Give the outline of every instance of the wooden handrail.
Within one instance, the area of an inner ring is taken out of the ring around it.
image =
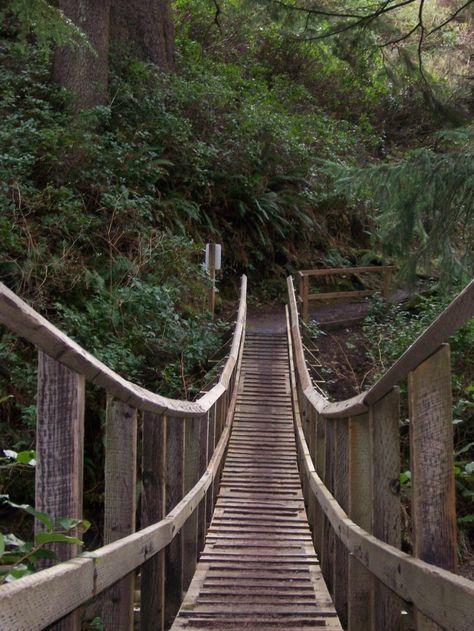
[[[202,500],[217,475],[229,439],[234,408],[237,396],[235,391],[227,416],[226,425],[214,453],[204,474],[198,482],[170,513],[157,523],[112,543],[84,555],[0,587],[0,629],[7,629],[11,631],[39,631],[75,609],[102,592],[151,558],[170,543]],[[47,601],[48,607],[43,606]]]
[[[384,274],[382,295],[384,299],[388,299],[390,295],[390,288],[393,271],[397,269],[396,266],[366,266],[352,267],[330,268],[323,268],[307,270],[302,270],[298,272],[300,284],[300,294],[297,299],[302,303],[302,317],[303,321],[307,322],[309,318],[309,305],[310,301],[319,300],[329,300],[343,298],[345,299],[366,297],[377,293],[376,289],[353,290],[346,290],[342,291],[310,293],[310,279],[316,277],[320,278],[337,275],[355,275],[365,273],[373,273]]]
[[[194,402],[173,399],[154,393],[123,378],[75,342],[32,308],[4,285],[0,282],[0,321],[12,331],[30,342],[43,351],[50,357],[86,378],[86,380],[105,389],[110,395],[140,410],[146,410],[171,417],[198,417],[206,414],[226,389],[237,358],[239,343],[245,321],[246,305],[247,277],[243,275],[241,283],[241,290],[239,308],[233,342],[230,354],[218,383],[208,392]]]
[[[438,317],[369,390],[346,400],[335,402],[331,402],[313,387],[307,369],[301,365],[302,375],[302,383],[307,397],[315,405],[318,412],[329,418],[335,418],[353,416],[366,412],[368,407],[381,399],[414,368],[435,352],[437,348],[453,334],[468,320],[474,316],[474,279],[464,289]],[[297,365],[304,362],[304,352],[300,344],[298,314],[293,280],[291,276],[287,278],[289,295],[290,323],[297,349],[296,356]]]
[[[474,281],[470,283],[371,389],[348,400],[331,403],[312,386],[305,361],[293,282],[288,278],[289,304],[287,319],[290,353],[290,368],[296,435],[304,493],[315,546],[320,557],[323,574],[330,588],[338,614],[348,629],[378,630],[400,628],[400,611],[412,605],[417,629],[445,629],[451,631],[467,631],[471,628],[474,605],[474,582],[457,575],[457,551],[451,381],[449,344],[442,343],[474,314]],[[410,423],[410,469],[412,473],[411,515],[412,519],[413,556],[401,552],[401,512],[399,492],[400,458],[400,394],[396,384],[408,376],[408,403]]]
[[[141,565],[142,621],[158,630],[165,627],[165,615],[172,616],[180,605],[185,576],[193,572],[216,499],[215,492],[229,435],[237,394],[245,333],[247,280],[243,275],[238,314],[229,356],[217,384],[195,403],[161,397],[123,379],[57,329],[4,286],[0,284],[0,321],[39,348],[36,505],[55,518],[64,515],[81,518],[82,514],[82,479],[85,385],[86,379],[107,390],[105,473],[105,508],[104,539],[108,544],[82,558],[70,559],[75,553],[72,547],[58,551],[63,563],[0,587],[0,628],[12,631],[42,629],[63,617],[60,628],[79,631],[78,607],[105,590],[102,615],[107,625],[120,631],[130,628],[133,612],[134,570]],[[143,529],[134,533],[137,438],[137,409],[143,410],[142,437],[143,447],[141,512]],[[171,563],[166,566],[167,595],[172,597],[165,601],[163,588],[165,577],[164,550],[166,546]],[[188,551],[184,559],[181,555],[184,548]]]
[[[335,268],[324,268],[308,270],[300,270],[298,273],[299,276],[319,276],[321,277],[331,275],[362,273],[383,273],[389,270],[393,271],[397,269],[396,266],[377,266],[372,266],[349,267]]]

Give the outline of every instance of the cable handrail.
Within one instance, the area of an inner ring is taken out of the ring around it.
[[[413,343],[373,386],[358,395],[342,401],[332,402],[325,396],[319,393],[312,384],[309,373],[304,361],[304,356],[298,318],[298,312],[293,279],[290,275],[287,280],[289,297],[290,321],[296,353],[295,361],[299,372],[304,393],[316,408],[317,412],[328,418],[336,418],[359,415],[368,411],[369,407],[381,399],[412,370],[434,353],[439,347],[444,342],[474,315],[474,279],[464,289],[437,318]]]
[[[139,409],[169,416],[196,417],[206,414],[227,388],[236,362],[246,315],[247,278],[244,274],[241,281],[240,298],[236,324],[230,353],[218,382],[211,390],[195,401],[187,401],[169,398],[150,391],[122,377],[82,347],[36,311],[2,283],[0,283],[0,322],[59,362],[72,370],[85,377],[87,381],[104,388],[108,393],[121,401]]]

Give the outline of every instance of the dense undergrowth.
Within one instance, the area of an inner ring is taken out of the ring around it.
[[[472,235],[472,195],[471,136],[466,119],[470,99],[461,93],[464,132],[439,139],[438,129],[454,124],[427,100],[426,87],[414,71],[408,53],[397,61],[394,53],[373,54],[376,35],[368,29],[363,35],[311,43],[295,39],[298,19],[274,17],[261,3],[230,1],[215,25],[214,6],[203,0],[176,1],[177,73],[164,75],[155,66],[137,61],[129,51],[112,50],[108,104],[77,114],[70,95],[50,82],[51,38],[45,21],[39,33],[23,28],[17,17],[3,22],[0,34],[0,243],[0,279],[110,367],[139,384],[173,397],[193,396],[199,388],[197,380],[207,369],[206,358],[218,348],[226,324],[211,321],[206,310],[207,277],[201,268],[203,242],[211,240],[224,243],[224,278],[220,288],[227,299],[235,300],[238,275],[244,270],[261,289],[259,298],[279,295],[287,273],[322,262],[329,265],[381,260],[381,254],[406,263],[406,243],[411,251],[429,248],[433,224],[437,229],[435,239],[450,229],[449,242],[420,261],[435,275],[451,261],[468,262]],[[2,447],[24,452],[34,448],[36,356],[30,347],[0,328],[0,399]],[[85,481],[86,511],[94,523],[89,536],[98,544],[102,495],[102,457],[103,395],[92,388],[88,393]],[[390,362],[432,315],[428,305],[417,314],[394,311],[371,321],[383,362]],[[33,502],[32,466],[1,461],[1,488],[17,499]],[[429,60],[430,75],[445,92],[460,86],[444,76],[442,65],[453,51],[459,56],[464,34],[462,23],[441,46],[440,66],[434,49]],[[459,432],[470,427],[472,360],[458,352],[455,389],[464,405]],[[435,171],[445,168],[431,188],[431,207],[422,204],[426,171]],[[444,198],[459,215],[437,223]],[[471,428],[460,435],[458,451],[473,441]],[[403,195],[397,194],[410,180],[415,185]],[[450,187],[441,187],[440,180],[452,176]],[[58,40],[63,43],[70,36],[66,30]]]

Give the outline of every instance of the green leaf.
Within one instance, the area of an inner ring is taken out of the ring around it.
[[[11,567],[9,574],[5,577],[5,582],[11,582],[20,578],[30,575],[34,573],[31,568],[24,564],[21,564],[12,568]]]
[[[57,560],[57,556],[55,552],[51,550],[43,549],[39,549],[31,554],[29,558],[33,560],[40,559]]]
[[[18,463],[27,464],[34,466],[36,463],[36,452],[33,450],[25,450],[27,451],[22,451],[17,454],[16,459]]]
[[[4,536],[5,544],[9,546],[18,547],[22,547],[25,545],[25,541],[22,540],[15,536],[15,535],[11,533]]]
[[[0,533],[0,557],[3,556],[3,555],[5,551],[5,544],[4,537],[2,533]]]
[[[464,469],[467,474],[471,474],[474,473],[474,462],[470,462],[466,464]]]
[[[48,529],[52,530],[54,527],[54,523],[52,519],[48,514],[38,511],[31,506],[27,504],[20,505],[10,501],[11,500],[4,499],[5,503],[14,508],[18,508],[24,511],[33,516],[45,525]]]
[[[74,518],[60,517],[57,521],[58,525],[63,529],[67,531],[72,529],[80,525],[85,531],[89,529],[91,524],[88,520]]]
[[[47,543],[51,543],[58,542],[71,544],[83,545],[83,542],[79,538],[66,535],[59,533],[39,533],[35,535],[35,543],[38,545],[42,545]]]

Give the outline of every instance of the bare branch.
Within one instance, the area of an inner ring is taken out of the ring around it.
[[[456,18],[459,13],[460,13],[471,4],[474,0],[468,0],[465,4],[458,8],[450,17],[427,33],[428,36],[431,35],[445,26],[451,21]]]

